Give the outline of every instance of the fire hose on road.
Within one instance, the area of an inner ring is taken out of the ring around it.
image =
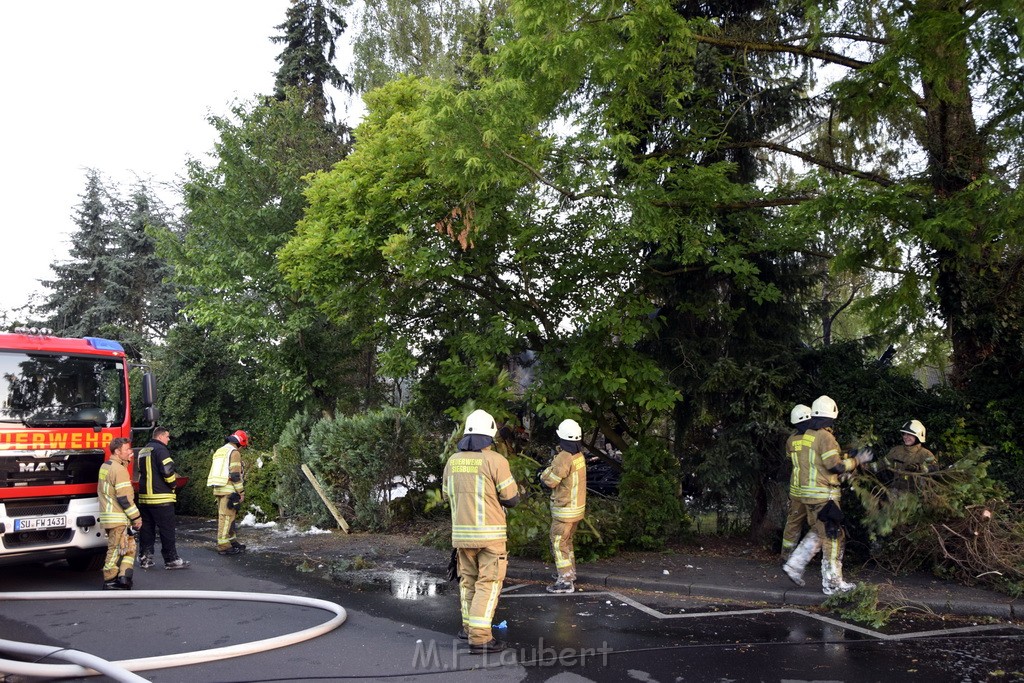
[[[63,659],[71,664],[41,664],[0,658],[0,672],[14,675],[53,678],[68,678],[103,674],[117,681],[134,682],[147,680],[131,672],[170,668],[241,656],[283,647],[305,641],[332,631],[345,622],[347,615],[345,608],[326,600],[277,594],[191,590],[178,591],[139,590],[129,592],[65,591],[9,592],[0,594],[0,601],[30,600],[183,599],[263,602],[314,608],[333,613],[333,618],[319,625],[296,632],[241,644],[183,653],[114,661],[108,661],[87,653],[60,647],[26,643],[0,639],[0,653],[11,653],[39,658],[46,657]]]

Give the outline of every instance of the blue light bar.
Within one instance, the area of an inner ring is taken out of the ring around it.
[[[124,352],[124,349],[119,342],[107,339],[95,337],[84,337],[83,339],[90,345],[98,350],[103,350]]]

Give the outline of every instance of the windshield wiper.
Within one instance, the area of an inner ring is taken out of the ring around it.
[[[31,428],[48,427],[72,427],[76,426],[103,427],[107,426],[106,421],[102,420],[74,418],[28,418],[22,421],[24,425]]]

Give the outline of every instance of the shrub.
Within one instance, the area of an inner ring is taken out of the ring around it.
[[[386,529],[391,520],[390,504],[396,480],[404,485],[415,486],[418,480],[416,475],[436,469],[436,462],[440,447],[424,430],[418,421],[401,409],[390,407],[357,415],[323,419],[315,423],[310,431],[306,449],[301,454],[339,508],[352,514],[354,524],[370,530]]]
[[[679,496],[678,464],[666,448],[652,440],[641,440],[623,455],[624,470],[619,489],[621,500],[621,511],[619,517],[622,533],[630,546],[650,550],[663,548],[669,539],[679,533],[679,529],[689,527]]]
[[[186,486],[177,492],[176,512],[181,515],[202,516],[216,516],[217,512],[216,500],[206,485],[207,476],[209,471],[213,451],[203,448],[196,448],[182,451],[172,451],[172,456],[175,462],[176,472],[180,475],[189,477],[189,481]]]
[[[283,430],[275,451],[276,471],[277,473],[274,498],[283,516],[297,518],[307,523],[321,526],[334,525],[333,518],[301,470],[307,437],[317,420],[306,411],[294,415]]]

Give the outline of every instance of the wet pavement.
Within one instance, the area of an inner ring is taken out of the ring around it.
[[[1024,680],[1024,632],[1012,621],[909,614],[881,632],[800,607],[673,592],[583,585],[584,591],[569,595],[548,595],[542,582],[509,579],[495,618],[495,635],[509,644],[510,650],[489,656],[471,655],[453,635],[459,626],[457,589],[433,572],[398,566],[357,546],[360,554],[342,552],[320,538],[315,551],[299,540],[264,530],[243,530],[251,551],[234,559],[216,556],[201,524],[182,533],[182,554],[194,562],[188,571],[138,571],[137,589],[193,590],[200,589],[296,594],[337,602],[348,610],[348,620],[340,628],[310,641],[233,660],[143,673],[152,681],[378,680],[382,677],[410,680],[447,680],[576,681],[888,681],[899,679],[938,681]],[[306,608],[252,603],[208,603],[177,599],[134,602],[127,599],[104,602],[102,609],[76,601],[0,603],[0,638],[20,638],[82,649],[103,656],[142,656],[232,644],[310,627],[323,621],[324,613]],[[8,568],[0,576],[0,590],[94,590],[98,580],[57,565],[43,568]]]

